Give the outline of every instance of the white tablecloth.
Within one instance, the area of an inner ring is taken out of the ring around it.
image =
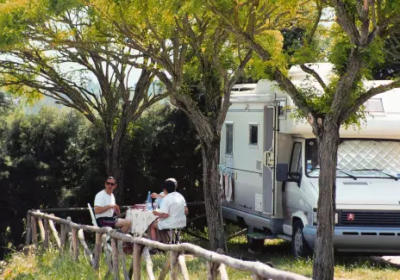
[[[129,209],[126,215],[126,219],[130,219],[132,224],[131,228],[131,232],[133,236],[143,236],[143,235],[147,230],[149,226],[157,217],[150,211],[145,211],[133,209]]]

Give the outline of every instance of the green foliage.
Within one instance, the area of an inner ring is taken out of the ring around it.
[[[44,108],[37,114],[25,115],[17,111],[7,118],[2,117],[0,124],[0,184],[2,188],[1,204],[4,208],[0,213],[0,233],[4,233],[9,228],[11,233],[0,238],[0,247],[10,242],[15,246],[22,242],[23,225],[22,220],[29,209],[82,206],[92,202],[96,193],[103,188],[104,179],[106,175],[103,148],[102,133],[97,127],[92,125],[80,114],[72,110],[61,110],[53,108]],[[195,131],[184,113],[161,104],[152,110],[148,110],[135,126],[130,126],[127,138],[122,146],[123,161],[126,189],[125,196],[127,204],[142,203],[149,190],[157,192],[161,189],[161,184],[166,178],[174,177],[178,180],[180,191],[189,202],[201,199],[202,193],[196,182],[201,182],[201,154],[198,150],[198,142],[195,136]],[[90,223],[90,216],[79,213],[58,213],[62,216],[71,215],[76,222]]]
[[[350,41],[348,36],[343,32],[344,31],[337,26],[333,28],[332,33],[334,39],[331,47],[330,52],[328,57],[329,61],[335,65],[335,69],[338,75],[342,76],[346,74],[347,65],[351,50],[353,47]],[[384,42],[381,38],[377,37],[367,48],[363,49],[360,58],[363,62],[363,67],[360,73],[361,78],[372,79],[371,70],[379,66],[385,61]]]

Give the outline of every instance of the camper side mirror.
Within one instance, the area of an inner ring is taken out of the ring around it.
[[[280,182],[297,182],[300,186],[301,178],[301,173],[299,172],[289,172],[289,168],[288,164],[284,163],[278,163],[276,169],[276,180]]]
[[[288,173],[289,167],[288,169],[288,164],[284,163],[278,163],[276,167],[276,180],[280,182],[284,182],[288,181]]]

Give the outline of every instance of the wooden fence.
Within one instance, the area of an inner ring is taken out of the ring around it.
[[[131,279],[136,280],[142,279],[141,270],[141,265],[142,257],[146,264],[146,270],[147,278],[151,280],[155,280],[153,269],[153,264],[149,252],[148,247],[150,247],[170,252],[170,256],[164,265],[158,279],[163,280],[169,272],[171,280],[178,279],[178,271],[181,272],[183,279],[189,279],[189,275],[185,261],[185,254],[190,254],[207,260],[207,280],[217,279],[219,275],[221,280],[229,279],[226,269],[227,266],[240,270],[248,271],[253,275],[253,279],[296,280],[303,280],[309,278],[292,273],[278,270],[259,262],[242,261],[216,252],[209,251],[193,244],[185,243],[174,245],[160,243],[143,238],[133,237],[129,235],[120,233],[108,227],[101,228],[93,226],[77,224],[72,222],[70,218],[64,219],[57,217],[52,214],[45,214],[39,211],[28,211],[27,216],[26,241],[26,245],[33,244],[36,248],[39,246],[38,235],[41,237],[41,244],[45,249],[49,248],[50,238],[51,232],[61,255],[67,247],[75,260],[78,261],[80,249],[79,243],[83,247],[83,251],[94,270],[99,270],[100,262],[100,257],[103,251],[105,252],[108,269],[108,273],[112,274],[114,279],[120,279],[120,267],[122,266],[124,280],[130,279],[128,271],[126,269],[126,260],[122,248],[123,242],[134,243],[133,257],[131,269],[133,270]],[[94,252],[92,252],[85,241],[84,232],[89,232],[96,235],[95,241]],[[107,238],[111,238],[111,246],[112,250],[108,250]],[[57,230],[56,225],[59,225],[59,233]]]

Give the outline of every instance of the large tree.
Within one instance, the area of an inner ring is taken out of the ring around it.
[[[221,131],[230,102],[230,92],[232,87],[243,72],[252,55],[252,51],[247,45],[237,40],[221,27],[220,22],[200,1],[165,1],[151,0],[143,2],[133,1],[93,0],[93,4],[108,22],[113,25],[120,35],[119,41],[127,46],[140,52],[151,58],[155,64],[144,67],[155,73],[171,95],[172,103],[187,114],[195,126],[201,143],[203,167],[203,187],[211,245],[213,249],[221,248],[226,249],[221,203],[221,191],[218,180],[219,147]],[[270,34],[269,42],[271,47],[270,51],[279,53],[282,46],[282,37]],[[199,84],[197,90],[193,90],[192,84]],[[143,67],[141,64],[131,63],[137,67]]]
[[[313,279],[333,279],[334,271],[334,252],[333,248],[337,153],[340,136],[339,129],[345,123],[356,122],[359,117],[363,115],[362,106],[366,101],[375,95],[400,86],[400,80],[394,81],[390,84],[369,89],[363,88],[362,81],[370,77],[370,69],[383,61],[382,43],[393,30],[399,21],[400,2],[396,0],[388,1],[372,0],[324,0],[308,1],[308,20],[315,18],[309,23],[304,23],[301,16],[292,18],[292,25],[301,25],[308,30],[300,47],[289,59],[293,60],[301,66],[302,70],[311,75],[320,86],[322,93],[303,89],[296,87],[287,76],[287,68],[280,65],[271,67],[271,52],[263,45],[264,39],[257,29],[253,30],[247,28],[248,22],[255,21],[263,28],[268,28],[270,23],[265,21],[260,10],[263,6],[267,6],[274,1],[264,0],[252,0],[244,2],[230,1],[230,8],[226,5],[222,8],[218,1],[209,0],[207,3],[214,13],[224,20],[225,28],[242,40],[248,42],[263,61],[268,64],[268,73],[293,99],[301,116],[308,118],[318,143],[320,168],[319,185],[318,216],[318,226],[314,254]],[[325,7],[333,8],[336,16],[336,23],[328,35],[333,38],[328,59],[335,65],[336,77],[327,84],[306,62],[315,62],[316,58],[320,57],[321,50],[316,43],[315,37],[321,35],[318,26]],[[245,6],[248,11],[247,17],[237,18],[238,5]]]
[[[105,28],[105,22],[96,16],[94,9],[86,5],[86,1],[74,0],[59,2],[40,0],[21,1],[13,0],[0,4],[0,86],[12,93],[32,96],[43,95],[53,98],[58,103],[81,112],[89,121],[102,129],[104,137],[104,145],[107,173],[117,178],[119,185],[117,190],[119,204],[124,202],[123,170],[121,163],[121,144],[125,137],[127,126],[139,118],[145,109],[166,96],[149,90],[154,78],[154,74],[144,68],[139,75],[133,66],[123,62],[127,54],[132,61],[139,60],[143,63],[151,63],[151,59],[144,59],[138,54],[133,55],[132,50],[106,39],[113,36],[112,30],[105,39],[99,31]],[[133,86],[133,81],[138,78],[137,83]]]

